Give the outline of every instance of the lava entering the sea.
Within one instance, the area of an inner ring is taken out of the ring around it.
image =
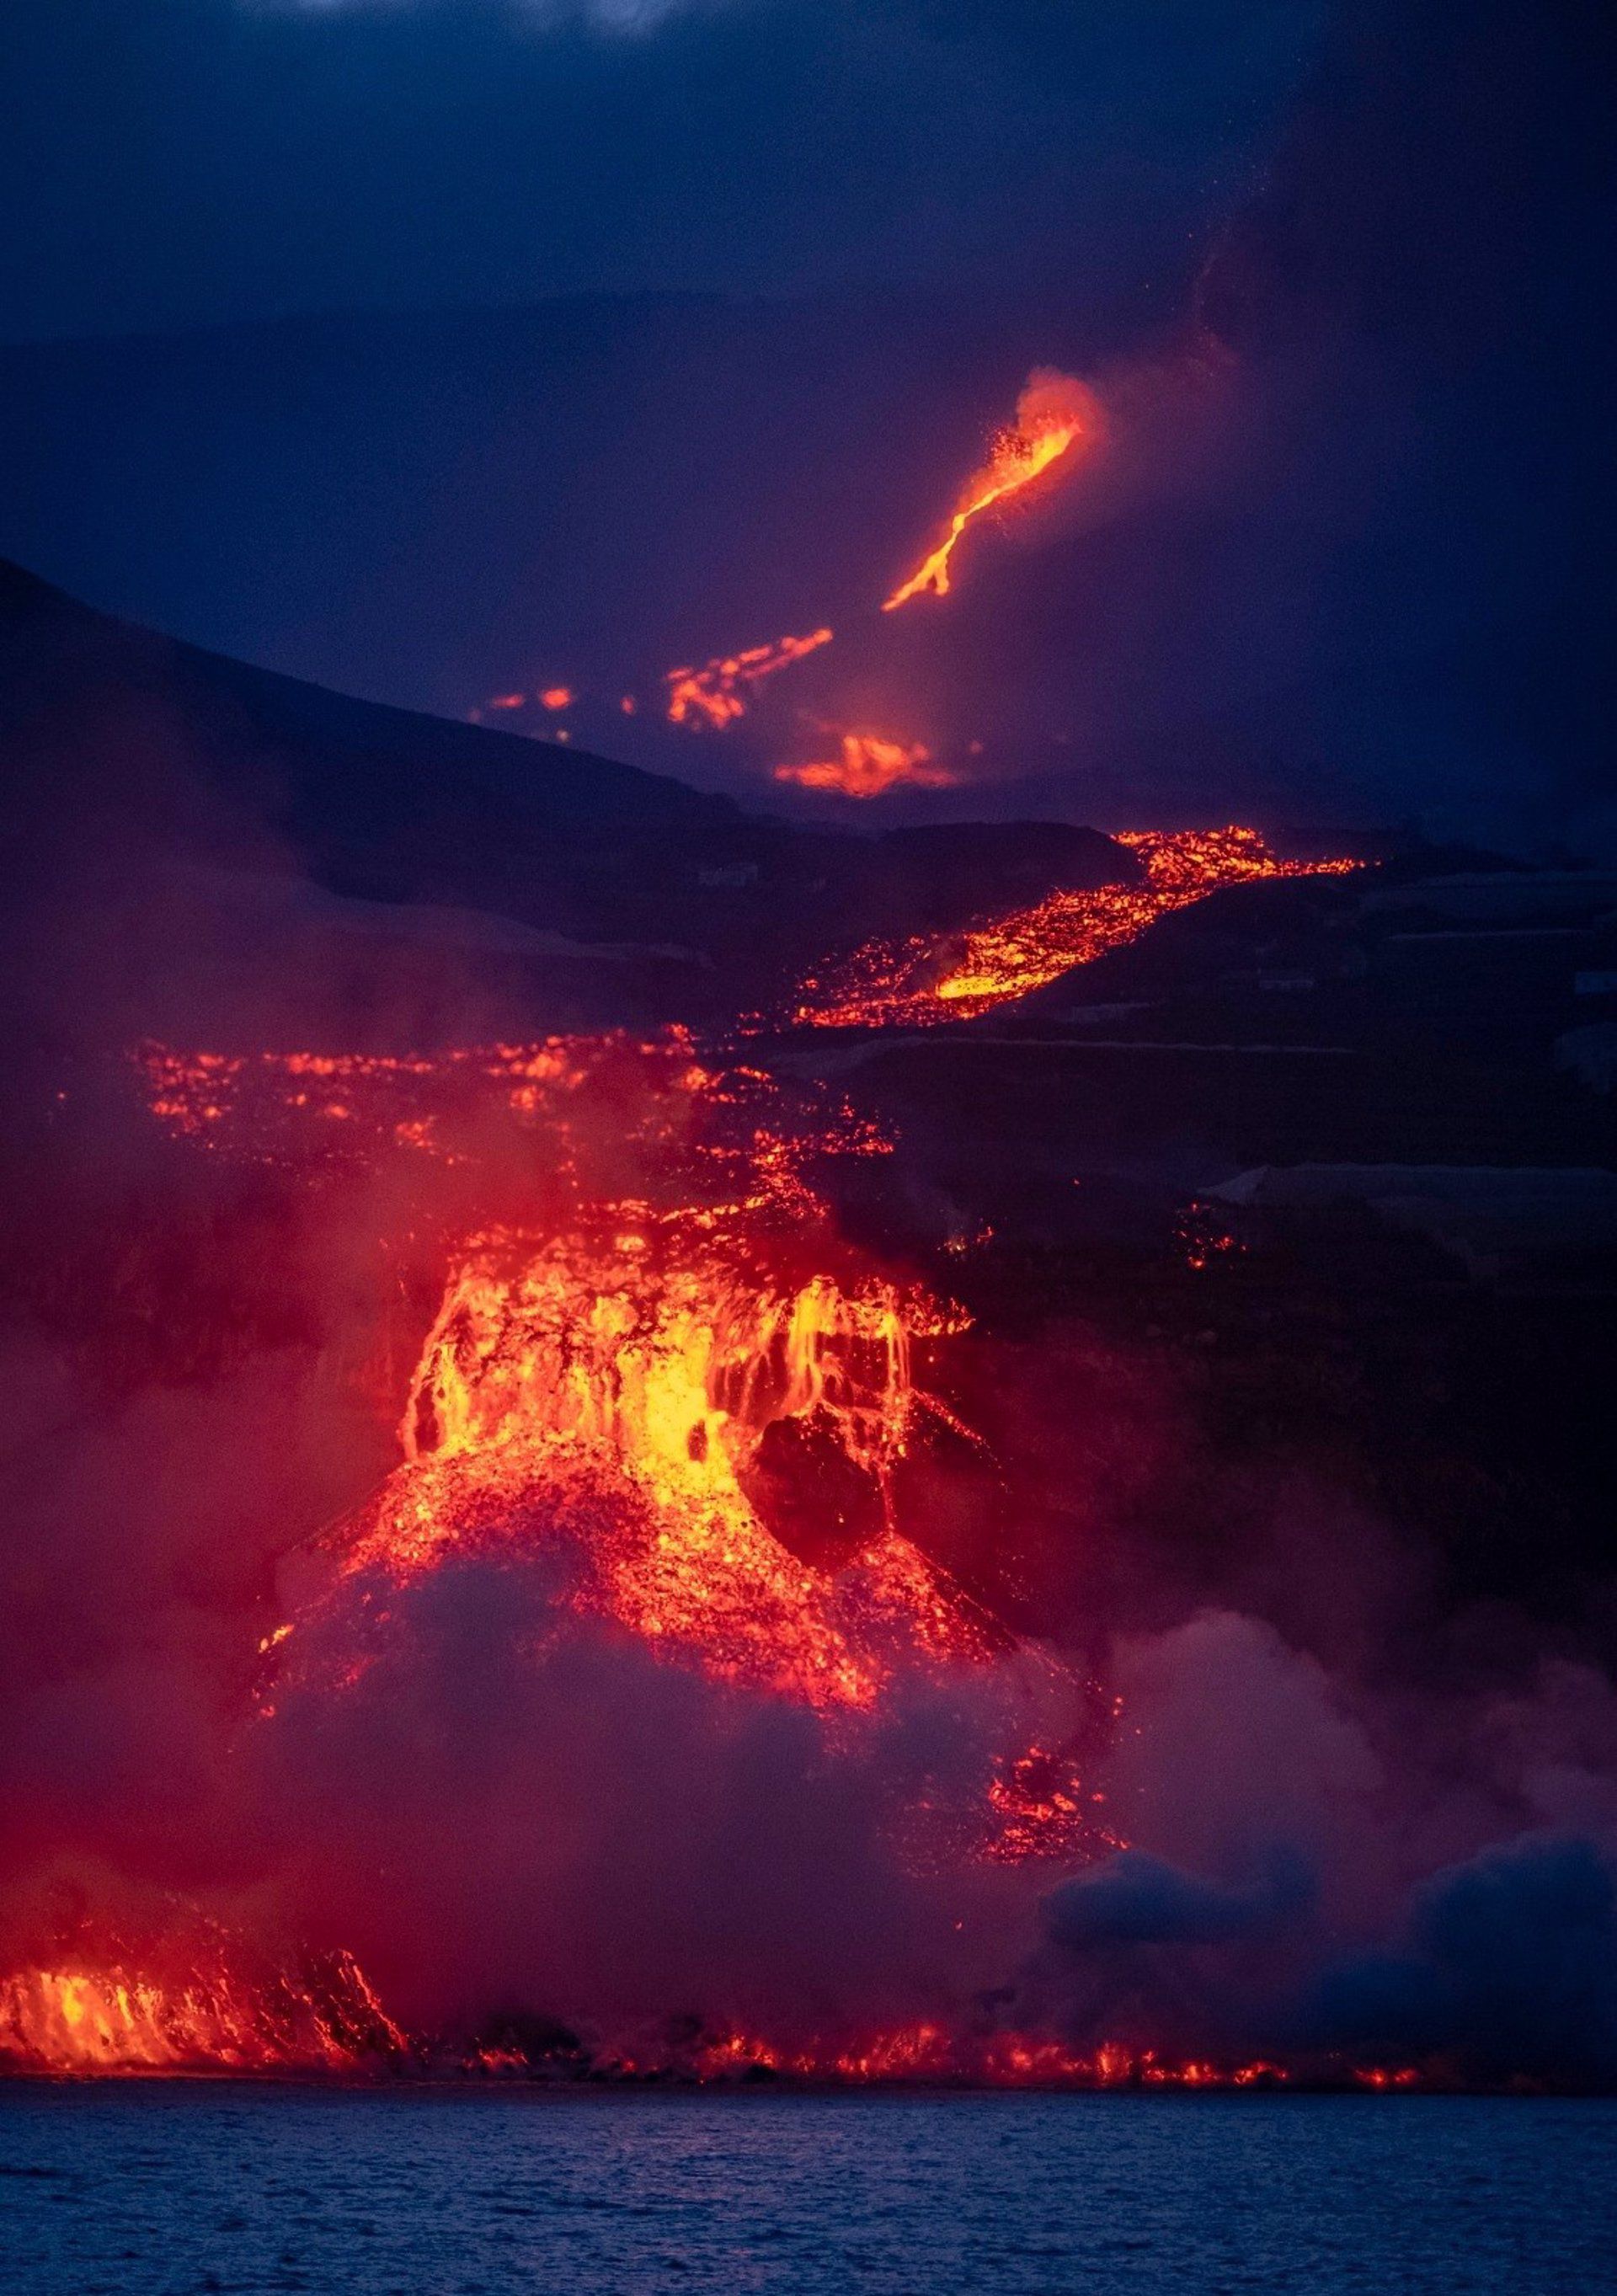
[[[923,1554],[904,1523],[903,1472],[932,1438],[974,1442],[931,1374],[968,1319],[919,1283],[878,1269],[840,1240],[813,1178],[823,1158],[882,1154],[891,1144],[850,1109],[793,1094],[758,1070],[712,1066],[677,1030],[655,1038],[565,1038],[432,1055],[185,1054],[150,1046],[139,1055],[152,1112],[177,1141],[339,1192],[384,1161],[411,1187],[418,1236],[434,1187],[458,1209],[481,1168],[498,1209],[518,1198],[529,1216],[465,1233],[455,1210],[436,1241],[448,1270],[405,1402],[401,1461],[373,1496],[296,1555],[282,1617],[263,1632],[233,1762],[275,1769],[278,1733],[325,1748],[345,1713],[410,1697],[412,1604],[470,1568],[491,1588],[524,1587],[547,1622],[521,1663],[540,1671],[575,1641],[696,1682],[715,1717],[796,1713],[828,1781],[842,1771],[901,1887],[998,1893],[1117,1846],[1086,1769],[1098,1710],[1094,1690],[1050,1653],[1022,1644]],[[115,1890],[103,1919],[79,1924],[70,1948],[44,1940],[0,1981],[0,2057],[21,2070],[351,2073],[406,2065],[512,2070],[509,2045],[393,2017],[350,1952],[286,1960],[193,1907],[143,1953],[121,1943]],[[681,2031],[602,2026],[568,2058],[607,2077],[735,2078],[743,2071],[827,2079],[1089,2078],[1087,2062],[1006,2036],[830,2019],[820,2038],[795,2015],[771,2032],[743,1993],[697,2044]],[[948,1759],[901,1750],[929,1699],[947,1725]],[[368,1972],[374,1931],[357,1939]]]
[[[403,2062],[412,2047],[350,1955],[301,1956],[293,1964],[278,1965],[239,1939],[218,1932],[188,1938],[183,1915],[179,1934],[143,1953],[81,1945],[43,1964],[25,1967],[0,1979],[0,2070],[83,2076],[119,2073],[350,2074]]]
[[[150,1107],[185,1152],[243,1160],[339,1200],[385,1164],[390,1201],[440,1275],[403,1405],[402,1458],[369,1497],[286,1560],[282,1609],[259,1622],[223,1769],[270,1780],[288,1867],[136,1944],[105,1865],[75,1885],[90,1911],[13,1952],[0,1984],[0,2065],[44,2073],[421,2074],[579,2080],[1254,2087],[1299,2077],[1403,2088],[1425,2075],[1383,2061],[1297,2062],[1073,2021],[1028,1972],[1043,1905],[1122,1846],[1096,1779],[1120,1736],[1118,1702],[985,1611],[924,1551],[910,1474],[932,1445],[973,1447],[950,1362],[967,1345],[964,1311],[849,1245],[826,1210],[823,1160],[881,1155],[892,1144],[850,1109],[708,1056],[677,1033],[563,1038],[434,1054],[141,1054]],[[578,1986],[579,1960],[661,1876],[669,1860],[708,1874],[694,1931],[659,1927],[636,2001]],[[847,1874],[880,1901],[872,1912],[836,1878],[806,1986],[789,1951],[784,1996],[775,1957],[845,1831],[862,1843]],[[469,1917],[504,1892],[497,1930],[524,1940],[519,1977],[460,1976]],[[1163,840],[1152,882],[1190,897],[1203,865]],[[760,1825],[788,1845],[784,1865],[747,1871]],[[737,1887],[762,1914],[763,1944],[728,1917]],[[869,1921],[899,1980],[872,1989]],[[797,1830],[818,1808],[828,1826],[800,1849]],[[605,1784],[594,1749],[620,1731]]]

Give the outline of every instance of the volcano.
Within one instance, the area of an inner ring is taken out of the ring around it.
[[[352,701],[118,624],[13,571],[0,595],[15,972],[9,1308],[19,1439],[4,1689],[9,1824],[0,1899],[0,2054],[19,2070],[464,2073],[544,2079],[1441,2083],[1591,2078],[1604,2044],[1495,2042],[1464,1910],[1478,1891],[1522,1895],[1542,1968],[1602,1929],[1598,1850],[1521,1846],[1502,1811],[1568,1824],[1605,1790],[1586,1587],[1603,1530],[1598,1480],[1609,1294],[1588,1178],[1611,1153],[1597,1062],[1543,1076],[1608,929],[1606,878],[1450,851],[1324,852],[1241,824],[1100,832],[1060,824],[814,832],[578,750]],[[1576,1676],[1505,1693],[1457,1625],[1491,1603],[1560,1637]],[[1449,1673],[1439,1697],[1377,1603],[1416,1569]],[[1486,943],[1487,993],[1456,998],[1455,936]],[[1420,1841],[1434,1800],[1446,1865]],[[1512,1165],[1508,1188],[1453,1172]]]

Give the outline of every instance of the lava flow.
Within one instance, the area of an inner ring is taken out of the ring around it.
[[[261,1634],[230,1762],[259,1775],[312,1744],[324,1768],[341,1731],[419,1698],[417,1636],[472,1572],[507,1624],[518,1677],[612,1660],[617,1685],[669,1671],[698,1685],[707,1760],[729,1730],[795,1712],[798,1751],[864,1808],[898,1904],[931,1891],[945,1940],[954,1902],[1036,1887],[1034,1869],[1077,1865],[1117,1845],[1079,1758],[1096,1741],[1094,1692],[1051,1654],[1019,1643],[921,1552],[903,1521],[905,1464],[933,1440],[974,1442],[932,1380],[966,1316],[919,1284],[874,1267],[841,1240],[813,1182],[825,1157],[881,1154],[891,1144],[849,1109],[794,1094],[757,1070],[710,1066],[674,1030],[645,1042],[610,1036],[430,1055],[193,1054],[150,1046],[139,1056],[153,1114],[190,1150],[286,1168],[336,1200],[388,1163],[420,1245],[438,1201],[446,1278],[405,1402],[401,1460],[372,1496],[293,1556],[282,1620]],[[42,1942],[0,1981],[0,2054],[16,2069],[70,2073],[169,2070],[345,2073],[408,2064],[509,2070],[511,2052],[458,2028],[393,2021],[351,1953],[291,1960],[192,1910],[140,1953],[121,1944],[116,1893],[68,1948]],[[603,2077],[734,2078],[741,2068],[826,2079],[967,2078],[987,2045],[882,2038],[849,2006],[816,2041],[789,2015],[765,2042],[625,2038],[609,1997],[579,2059]],[[521,1812],[538,1841],[594,1803],[540,1764],[525,1776]],[[729,2001],[728,1955],[713,1968],[718,2034],[759,2030],[756,1987]],[[897,1718],[932,1700],[949,1754],[915,1759]],[[392,1968],[398,1949],[361,1891],[360,1956]],[[457,1231],[480,1177],[488,1204],[529,1217]],[[558,2005],[589,2032],[589,1998]]]
[[[883,1154],[891,1143],[850,1109],[796,1101],[760,1070],[706,1068],[680,1031],[658,1039],[579,1038],[415,1059],[281,1054],[251,1062],[145,1048],[152,1112],[176,1135],[266,1161],[287,1159],[300,1138],[331,1168],[333,1119],[349,1153],[471,1156],[475,1105],[494,1106],[543,1152],[527,1196],[543,1221],[495,1225],[450,1242],[451,1268],[413,1382],[400,1432],[404,1460],[373,1496],[319,1543],[330,1576],[314,1637],[326,1662],[351,1584],[406,1586],[454,1557],[553,1555],[564,1562],[565,1605],[712,1679],[790,1699],[820,1713],[872,1711],[900,1672],[997,1663],[1010,1644],[900,1529],[895,1478],[931,1429],[974,1440],[920,1370],[967,1319],[921,1286],[872,1269],[840,1242],[808,1175],[825,1157]],[[1038,1857],[1111,1839],[1064,1759],[1028,1742],[1075,1686],[1053,1664],[1028,1660],[1018,1736],[982,1776],[980,1810],[946,1824],[989,1858]],[[591,1143],[611,1120],[643,1168],[644,1193],[596,1194]],[[277,1678],[301,1678],[306,1619],[267,1640]],[[351,1682],[367,1661],[345,1644],[333,1672]]]
[[[1265,2056],[1170,2046],[1071,2013],[1061,1936],[1042,1910],[1123,1849],[1094,1776],[1119,1736],[1120,1703],[983,1610],[918,1543],[916,1463],[981,1449],[951,1398],[964,1312],[850,1247],[821,1195],[825,1158],[880,1155],[892,1144],[853,1111],[744,1066],[722,1067],[676,1031],[411,1055],[142,1054],[149,1104],[183,1154],[242,1158],[348,1205],[388,1203],[442,1283],[403,1403],[400,1463],[331,1529],[283,1555],[280,1616],[257,1614],[224,1741],[211,1748],[223,1811],[267,1863],[164,1921],[105,1858],[39,1891],[39,1927],[0,1978],[0,2068],[29,2073],[444,2074],[563,2080],[1252,2087],[1287,2078]],[[1198,882],[1178,848],[1154,863],[1161,883]],[[1416,2075],[1376,2061],[1366,2080],[1405,2087]],[[1096,1895],[1103,1939],[1117,1899]]]
[[[924,557],[910,577],[883,602],[883,611],[891,611],[926,592],[941,597],[950,590],[952,554],[974,520],[1022,493],[1076,448],[1095,445],[1102,432],[1101,409],[1094,392],[1078,380],[1047,368],[1034,371],[1019,398],[1014,423],[996,439],[988,462],[968,480],[942,541]]]
[[[458,1553],[532,1549],[537,1538],[570,1558],[569,1601],[710,1676],[825,1707],[869,1708],[904,1658],[969,1664],[988,1654],[985,1630],[893,1525],[890,1476],[932,1402],[911,1374],[913,1345],[958,1326],[943,1308],[876,1278],[845,1286],[824,1273],[794,1282],[685,1215],[616,1205],[592,1235],[497,1234],[473,1241],[454,1273],[415,1382],[404,1431],[405,1462],[370,1504],[328,1540],[344,1578],[379,1572],[399,1584]],[[817,1478],[857,1543],[837,1570],[800,1562],[764,1522],[753,1498],[768,1488],[772,1464]]]
[[[1179,832],[1129,832],[1116,836],[1145,865],[1145,882],[1053,893],[1039,903],[957,934],[915,936],[899,942],[869,941],[835,966],[805,979],[792,1018],[800,1023],[825,1027],[925,1027],[968,1018],[1027,995],[1076,966],[1134,940],[1159,918],[1227,886],[1261,880],[1349,872],[1358,865],[1349,859],[1289,860],[1275,855],[1254,829],[1232,826],[1218,830]]]
[[[667,673],[668,690],[667,716],[671,722],[689,727],[721,730],[745,715],[751,689],[833,641],[833,629],[822,627],[803,636],[790,636],[729,655],[712,658],[702,667],[684,666]]]

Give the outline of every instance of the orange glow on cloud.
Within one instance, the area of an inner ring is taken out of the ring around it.
[[[932,760],[932,753],[924,744],[903,742],[869,734],[845,734],[841,736],[839,756],[830,759],[776,767],[774,779],[816,790],[834,791],[856,800],[869,800],[900,783],[926,788],[953,787],[959,776]]]

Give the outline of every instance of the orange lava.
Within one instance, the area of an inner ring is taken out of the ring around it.
[[[713,658],[701,667],[685,666],[667,673],[667,716],[672,722],[694,728],[721,730],[745,715],[751,689],[801,659],[832,642],[833,631],[825,626],[803,636],[792,636],[731,655]]]
[[[907,579],[884,601],[883,611],[891,611],[926,592],[942,597],[951,587],[950,559],[973,521],[1020,494],[1077,447],[1094,446],[1102,432],[1101,407],[1093,391],[1076,379],[1045,368],[1033,372],[1019,399],[1014,423],[996,439],[988,462],[968,480],[942,541],[926,555]]]
[[[868,942],[833,970],[806,979],[792,1018],[800,1023],[817,1026],[923,1027],[970,1017],[1027,995],[1070,970],[1138,938],[1155,920],[1226,886],[1267,879],[1349,872],[1358,865],[1342,858],[1296,862],[1276,857],[1253,828],[1234,827],[1185,832],[1124,832],[1116,840],[1134,850],[1145,867],[1145,882],[1052,894],[1036,905],[956,935],[915,936],[901,942]]]
[[[857,2038],[781,2047],[757,2035],[736,2030],[702,2037],[671,2069],[667,2055],[626,2054],[613,2062],[620,2073],[642,2078],[675,2070],[700,2084],[720,2083],[767,2072],[790,2079],[830,2085],[1096,2088],[1245,2088],[1285,2085],[1287,2070],[1264,2059],[1243,2062],[1164,2059],[1156,2052],[1108,2042],[1084,2051],[1047,2036],[1010,2031],[958,2032],[941,2023],[925,2021]]]
[[[414,1577],[455,1552],[550,1540],[570,1554],[572,1603],[711,1676],[784,1693],[818,1708],[870,1706],[895,1666],[980,1661],[990,1646],[983,1623],[897,1528],[891,1475],[927,1421],[956,1423],[917,1376],[917,1355],[964,1327],[960,1310],[860,1264],[837,1240],[806,1173],[821,1156],[884,1153],[891,1143],[844,1105],[800,1104],[760,1070],[704,1068],[682,1031],[650,1040],[585,1037],[416,1057],[284,1053],[249,1059],[144,1048],[152,1112],[179,1136],[259,1160],[366,1154],[476,1154],[491,1105],[535,1141],[534,1225],[495,1226],[459,1242],[412,1387],[402,1432],[404,1461],[371,1502],[327,1539],[342,1573]],[[825,1570],[799,1561],[759,1514],[758,1489],[780,1474],[822,1479],[858,1523],[841,1567]],[[645,1194],[596,1193],[593,1144],[609,1125],[646,1175]]]
[[[932,762],[931,750],[922,743],[907,743],[874,735],[850,733],[841,735],[839,755],[833,758],[798,765],[785,764],[774,768],[774,780],[810,789],[833,791],[859,800],[874,798],[900,783],[926,788],[953,787],[959,778],[953,771]]]
[[[404,2057],[410,2044],[385,2012],[357,1964],[346,1953],[310,1960],[295,1972],[258,1969],[252,1957],[217,1939],[185,1967],[157,1975],[150,1966],[119,1956],[69,1956],[0,1978],[0,2070],[65,2075],[182,2072],[349,2073]]]
[[[248,1055],[186,1050],[148,1042],[134,1056],[147,1081],[149,1111],[173,1135],[243,1158],[312,1171],[324,1166],[369,1162],[391,1147],[442,1162],[463,1162],[492,1105],[521,1122],[554,1122],[570,1100],[625,1074],[661,1092],[671,1078],[696,1074],[690,1038],[674,1029],[653,1041],[615,1032],[456,1048],[428,1055],[268,1050]]]
[[[699,1217],[619,1205],[589,1234],[491,1235],[474,1242],[453,1274],[415,1377],[403,1432],[406,1458],[371,1503],[330,1537],[343,1578],[381,1571],[397,1584],[461,1552],[554,1546],[570,1558],[569,1602],[711,1677],[786,1694],[815,1707],[870,1707],[899,1661],[974,1662],[988,1650],[983,1628],[891,1521],[890,1475],[929,1406],[911,1368],[915,1342],[959,1326],[946,1308],[882,1280],[786,1279]],[[789,1423],[847,1471],[869,1497],[870,1531],[841,1570],[819,1570],[798,1560],[767,1527],[747,1493],[765,1433]]]
[[[288,1052],[249,1057],[144,1049],[153,1111],[177,1137],[208,1152],[291,1162],[341,1136],[346,1152],[409,1159],[425,1139],[440,1153],[518,1166],[535,1217],[449,1240],[447,1276],[408,1391],[398,1464],[371,1497],[316,1542],[295,1609],[260,1641],[259,1716],[267,1728],[283,1695],[347,1697],[387,1649],[393,1594],[461,1557],[554,1562],[554,1609],[633,1638],[655,1659],[735,1691],[789,1701],[819,1718],[831,1748],[852,1749],[904,1682],[974,1677],[996,1717],[976,1774],[893,1809],[894,1845],[924,1866],[1076,1863],[1117,1844],[1070,1748],[1086,1707],[1085,1687],[1051,1656],[1018,1645],[916,1546],[899,1518],[898,1470],[933,1425],[973,1440],[928,1380],[964,1314],[922,1287],[871,1267],[841,1240],[812,1181],[823,1156],[882,1153],[891,1144],[853,1113],[751,1069],[710,1066],[678,1030],[654,1038],[579,1037],[415,1056]],[[238,1978],[231,1964],[166,1980],[112,1956],[25,1972],[0,1993],[0,2028],[23,2070],[346,2070],[380,2049],[405,2048],[350,1962],[320,1991]],[[792,2077],[850,2081],[1054,2078],[1046,2044],[966,2045],[930,2026],[782,2054],[736,2039],[670,2069],[700,2080],[762,2067]],[[670,2070],[666,2052],[598,2061],[622,2078]],[[808,1561],[784,1534],[790,1520],[811,1523],[824,1559]],[[495,1118],[523,1136],[521,1159],[492,1144]],[[602,1185],[600,1141],[611,1135],[615,1185]],[[499,2048],[472,2070],[521,2070]]]

